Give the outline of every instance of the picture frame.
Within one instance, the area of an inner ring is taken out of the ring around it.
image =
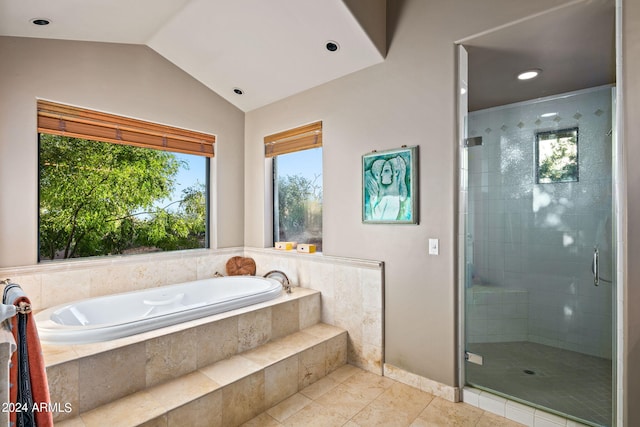
[[[382,151],[373,151],[362,156],[362,222],[374,224],[418,224],[418,146],[403,146],[399,148]]]

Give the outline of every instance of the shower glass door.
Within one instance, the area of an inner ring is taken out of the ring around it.
[[[461,186],[463,218],[460,245],[465,252],[461,270],[463,284],[465,349],[464,376],[467,384],[590,425],[612,426],[614,298],[614,245],[612,205],[612,87],[597,87],[563,95],[476,111],[469,114],[466,123],[466,147],[461,149]]]

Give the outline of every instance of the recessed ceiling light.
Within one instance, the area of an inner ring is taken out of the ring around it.
[[[544,118],[553,117],[557,115],[559,113],[555,112],[548,112],[550,113],[545,113],[540,115],[540,117]]]
[[[529,80],[538,77],[542,70],[538,69],[531,69],[522,72],[518,74],[517,78],[520,80]]]
[[[335,52],[339,50],[339,48],[340,48],[338,43],[334,41],[327,41],[327,42],[325,46],[327,50],[331,52]]]
[[[237,87],[233,89],[233,92],[238,95],[243,95],[244,91],[239,88],[238,89]]]
[[[44,18],[35,18],[30,20],[31,23],[38,26],[45,26],[50,24],[51,22],[51,20]]]

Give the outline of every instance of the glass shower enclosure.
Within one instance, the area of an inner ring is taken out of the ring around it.
[[[461,216],[459,245],[464,252],[460,269],[464,316],[465,384],[589,425],[610,426],[613,420],[612,395],[615,366],[614,349],[615,278],[612,191],[612,87],[606,86],[473,112],[468,115],[465,128],[466,146],[461,147]]]

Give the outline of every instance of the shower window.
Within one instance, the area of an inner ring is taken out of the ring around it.
[[[572,128],[563,130],[542,132],[536,134],[536,167],[537,183],[578,182],[578,128]]]

